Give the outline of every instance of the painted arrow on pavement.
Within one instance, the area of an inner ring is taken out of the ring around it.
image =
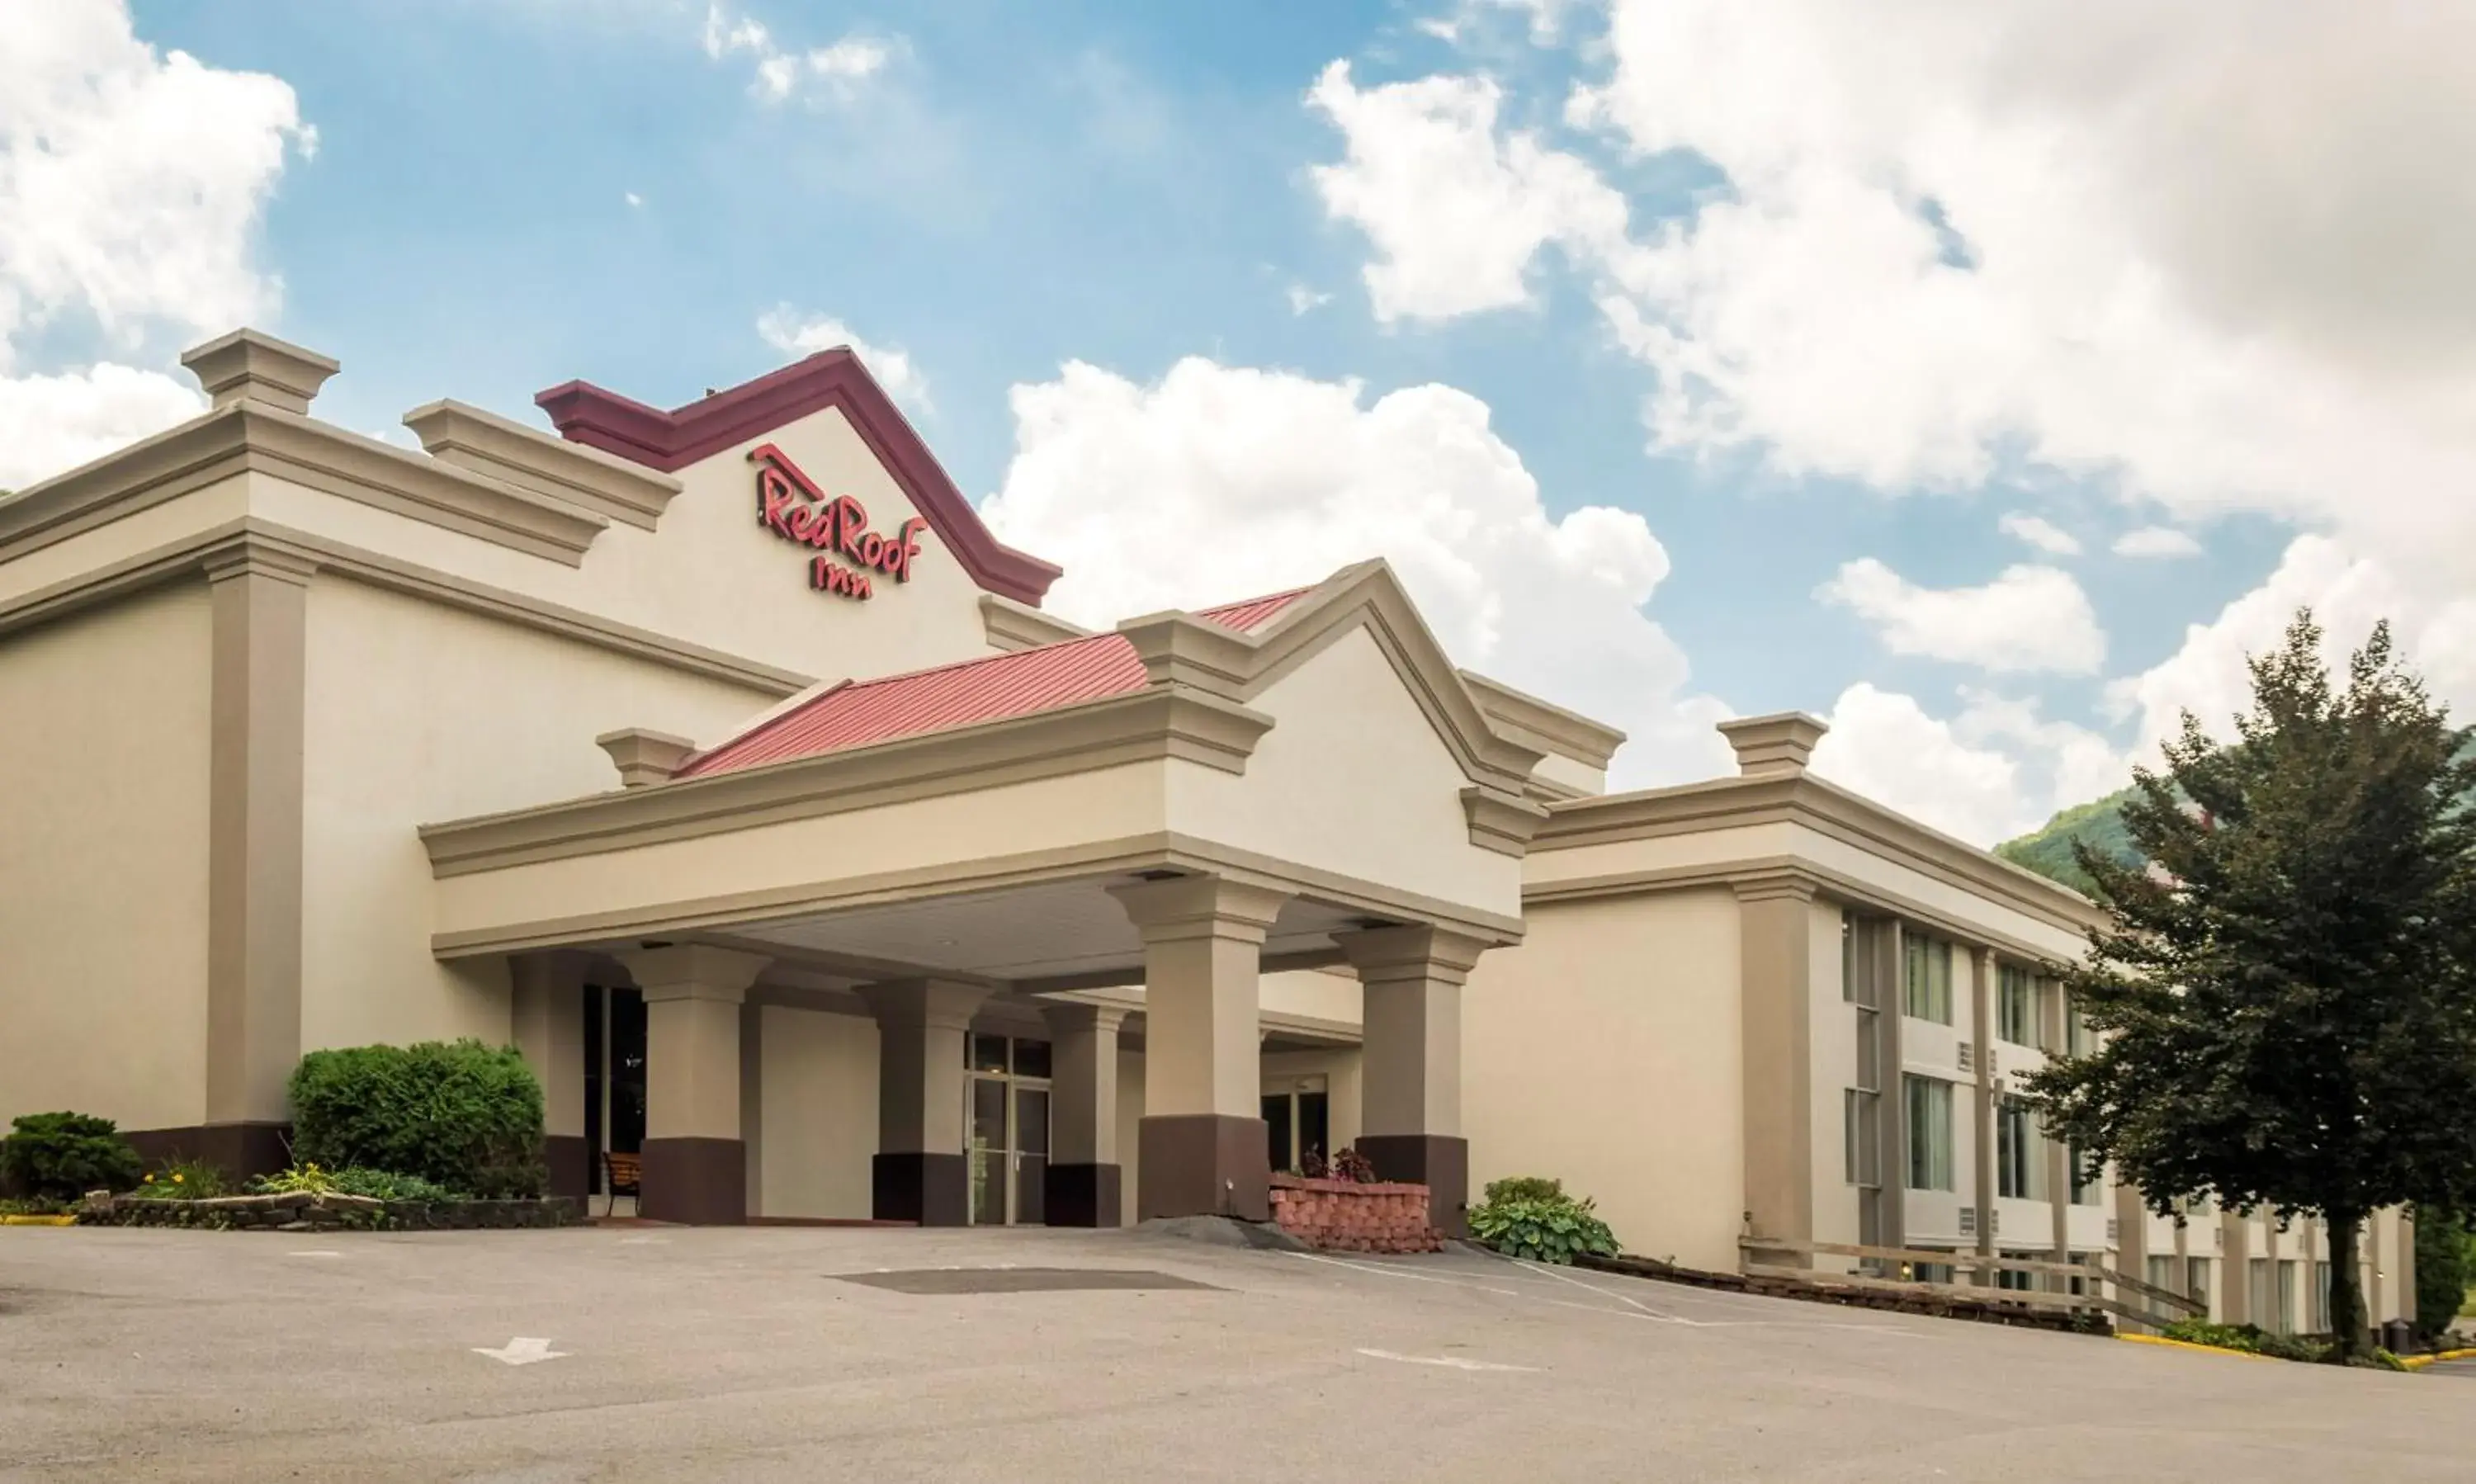
[[[511,1366],[519,1366],[564,1357],[569,1353],[551,1350],[549,1339],[526,1337],[514,1337],[502,1348],[474,1348],[474,1351]]]

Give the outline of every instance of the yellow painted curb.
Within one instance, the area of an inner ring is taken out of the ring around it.
[[[0,1215],[0,1226],[52,1226],[57,1227],[73,1225],[76,1221],[75,1215]]]
[[[2413,1371],[2419,1371],[2439,1362],[2476,1358],[2476,1348],[2463,1348],[2423,1355],[2402,1358],[2401,1364]]]
[[[2251,1352],[2197,1344],[2157,1336],[2118,1333],[2116,1338],[2125,1342],[2183,1349],[2216,1355],[2261,1361],[2272,1360],[2276,1358]]]

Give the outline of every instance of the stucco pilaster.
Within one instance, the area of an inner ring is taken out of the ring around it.
[[[205,1148],[209,1156],[241,1173],[283,1161],[274,1130],[288,1120],[285,1084],[301,1053],[306,618],[311,561],[252,542],[208,561],[211,617]]]
[[[1782,878],[1737,882],[1741,961],[1742,1088],[1741,1115],[1745,1143],[1745,1221],[1748,1235],[1810,1243],[1813,1236],[1814,1169],[1812,1152],[1811,994],[1811,904],[1817,893],[1809,881]],[[1809,1265],[1811,1258],[1803,1253],[1762,1253],[1756,1260]],[[1897,1085],[1887,1070],[1887,1102],[1897,1108]],[[1899,1184],[1895,1172],[1885,1169],[1887,1192]],[[1897,1017],[1896,997],[1882,1014]]]

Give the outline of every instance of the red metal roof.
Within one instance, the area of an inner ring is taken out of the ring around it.
[[[1118,633],[1103,633],[892,677],[841,683],[691,759],[676,777],[705,777],[938,730],[1010,718],[1142,690],[1147,674],[1131,644]],[[1197,612],[1197,616],[1243,632],[1261,628],[1309,589],[1303,588]]]

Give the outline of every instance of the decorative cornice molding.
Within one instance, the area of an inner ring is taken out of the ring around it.
[[[475,819],[427,826],[420,831],[438,878],[643,846],[1176,756],[1238,774],[1273,719],[1214,698],[1180,692],[1146,692],[776,763]]]
[[[1062,569],[999,542],[902,413],[848,347],[824,351],[758,379],[665,412],[580,380],[542,391],[535,399],[564,437],[669,474],[828,408],[838,409],[968,573],[985,589],[1035,606]]]
[[[1549,815],[1547,808],[1529,799],[1482,785],[1465,786],[1460,795],[1468,822],[1471,843],[1518,859],[1525,855],[1534,833]]]
[[[588,446],[553,436],[479,408],[449,399],[433,402],[407,413],[401,421],[422,440],[425,452],[436,459],[645,530],[654,530],[669,502],[682,488],[680,480]]]
[[[978,601],[986,637],[991,648],[1007,654],[1087,636],[1092,632],[1038,608],[996,593],[983,593]]]
[[[1627,735],[1622,730],[1515,689],[1497,680],[1463,668],[1457,674],[1472,690],[1481,709],[1516,740],[1535,750],[1557,754],[1597,770],[1604,770]]]
[[[1431,923],[1494,946],[1519,943],[1525,928],[1522,918],[1490,912],[1172,830],[978,859],[960,867],[949,863],[715,896],[667,904],[659,910],[630,908],[433,934],[433,952],[452,958],[692,932],[710,939],[767,921],[886,904],[968,896],[1051,882],[1154,872],[1207,873],[1331,904],[1379,923]],[[1317,967],[1340,960],[1337,950],[1328,956],[1303,953],[1267,959],[1266,970]],[[1023,982],[1037,988],[1068,989],[1109,979],[1089,975]]]
[[[252,559],[279,560],[616,653],[747,687],[761,695],[791,696],[814,683],[808,677],[401,560],[259,518],[242,518],[0,603],[0,635],[62,618],[168,582],[194,578],[211,563]]]
[[[1821,898],[1896,917],[1922,926],[1971,949],[1988,948],[2029,965],[2054,961],[2050,950],[1971,920],[1963,920],[1921,901],[1799,857],[1777,855],[1713,864],[1698,864],[1626,871],[1526,886],[1523,895],[1525,913],[1544,906],[1700,889],[1726,889],[1743,901],[1784,897]]]
[[[0,564],[239,473],[260,473],[574,567],[608,521],[607,517],[261,403],[241,400],[0,501]]]
[[[2095,903],[2064,886],[1807,774],[1776,777],[1722,779],[1665,789],[1579,800],[1548,805],[1548,817],[1529,846],[1533,856],[1555,850],[1780,823],[1794,823],[2076,934],[2106,925],[2106,914]]]

